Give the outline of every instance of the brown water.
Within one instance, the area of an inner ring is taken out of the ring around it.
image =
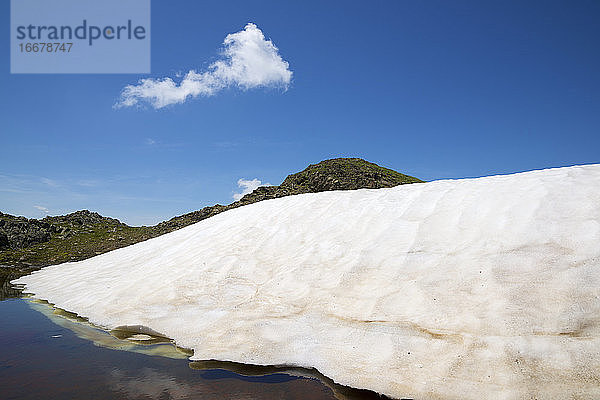
[[[69,319],[48,305],[21,298],[10,298],[0,302],[0,398],[5,399],[258,399],[355,399],[384,398],[372,392],[352,389],[334,383],[314,370],[261,367],[216,361],[188,362],[186,356],[171,344],[148,340],[149,346],[130,340],[122,340],[122,333],[114,336],[86,324]]]

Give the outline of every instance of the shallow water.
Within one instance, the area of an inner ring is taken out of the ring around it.
[[[216,361],[188,362],[184,349],[178,349],[168,341],[160,340],[144,334],[135,335],[131,341],[122,338],[132,336],[117,331],[111,335],[46,304],[23,298],[10,298],[0,302],[0,386],[3,399],[208,399],[343,399],[382,398],[372,392],[356,390],[337,385],[316,371],[273,367],[262,367]]]

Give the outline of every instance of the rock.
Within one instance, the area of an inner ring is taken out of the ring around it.
[[[50,239],[50,226],[48,223],[34,219],[29,219],[22,217],[17,217],[6,214],[0,213],[0,243],[0,248],[5,249],[14,249],[25,248],[35,244],[42,243]]]
[[[8,249],[10,245],[8,238],[8,237],[4,232],[0,232],[0,250]]]

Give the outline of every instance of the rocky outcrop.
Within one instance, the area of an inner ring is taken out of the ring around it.
[[[101,216],[100,214],[86,210],[82,210],[67,215],[48,217],[40,220],[14,216],[7,214],[0,213],[0,250],[16,250],[30,247],[30,246],[50,241],[52,237],[57,237],[64,238],[87,232],[93,227],[97,225],[104,225],[127,226],[116,219]]]
[[[97,213],[86,210],[82,210],[67,215],[47,217],[40,220],[17,217],[6,214],[0,214],[0,242],[4,244],[0,251],[0,264],[4,264],[0,271],[9,271],[6,265],[11,266],[9,273],[18,275],[29,272],[42,266],[85,259],[99,254],[145,240],[154,236],[149,227],[131,227],[116,219],[102,216]]]
[[[29,219],[22,217],[16,217],[11,215],[0,213],[0,250],[17,249],[31,246],[31,245],[45,242],[50,240],[52,230],[56,228],[43,220]]]

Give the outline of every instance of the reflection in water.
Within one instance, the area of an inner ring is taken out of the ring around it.
[[[144,327],[136,326],[119,327],[109,333],[95,327],[79,316],[50,306],[47,302],[20,299],[0,302],[0,318],[4,319],[8,305],[21,306],[21,312],[12,314],[13,322],[8,321],[8,329],[0,329],[0,387],[5,388],[9,398],[22,399],[51,398],[96,399],[113,398],[128,399],[262,399],[379,399],[386,398],[369,391],[357,390],[338,385],[315,370],[271,366],[267,367],[217,361],[195,361],[188,364],[179,361],[192,355],[191,351],[175,346],[171,340]],[[24,318],[38,319],[25,328],[19,326]],[[45,325],[35,316],[43,314],[54,324]],[[27,334],[28,328],[43,338],[38,340]],[[40,313],[28,313],[26,305]],[[99,350],[98,347],[125,351]],[[85,341],[79,342],[69,331]],[[150,357],[136,355],[131,353],[143,354]]]
[[[125,372],[119,369],[111,370],[110,388],[115,391],[127,395],[128,398],[134,399],[142,397],[154,400],[164,399],[167,395],[169,399],[183,399],[190,398],[193,394],[197,393],[197,387],[196,389],[186,382],[179,382],[170,376],[150,368],[143,368],[137,376],[130,376]]]
[[[370,399],[388,399],[388,397],[368,390],[356,389],[338,384],[315,369],[311,369],[280,366],[262,366],[223,361],[208,360],[206,361],[194,361],[189,364],[190,368],[202,370],[210,370],[219,369],[228,371],[242,376],[253,377],[261,377],[272,376],[275,374],[284,374],[312,379],[317,379],[326,385],[334,392],[335,398],[347,400]]]
[[[17,288],[10,284],[10,281],[17,278],[23,274],[16,274],[10,271],[10,268],[5,266],[0,265],[0,301],[12,298],[17,298],[21,296],[22,290]]]
[[[333,399],[331,392],[314,380],[290,377],[284,382],[269,383],[263,382],[250,384],[241,380],[228,377],[213,379],[207,379],[204,375],[199,379],[183,381],[161,369],[161,371],[151,368],[143,368],[134,374],[118,369],[112,370],[110,387],[113,392],[123,395],[128,399],[150,399],[154,400],[171,399],[175,400],[188,399],[218,400],[225,399],[239,400],[254,399],[295,399],[299,400],[322,399]]]

